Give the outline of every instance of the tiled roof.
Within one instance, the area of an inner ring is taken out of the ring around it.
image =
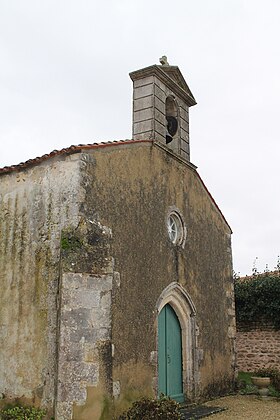
[[[139,143],[152,143],[152,140],[132,140],[128,139],[130,140],[112,141],[98,143],[86,144],[73,145],[69,147],[58,150],[54,150],[50,153],[33,159],[30,159],[25,162],[20,163],[16,165],[6,166],[0,169],[0,175],[5,173],[9,173],[14,171],[18,171],[26,168],[40,163],[53,157],[60,155],[67,155],[79,152],[90,149],[98,148],[102,148],[106,147],[111,146]]]

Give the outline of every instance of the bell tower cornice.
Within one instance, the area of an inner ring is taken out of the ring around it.
[[[134,81],[148,77],[154,75],[165,84],[170,86],[174,93],[187,103],[186,104],[190,107],[196,105],[196,101],[183,76],[178,66],[163,65],[161,66],[157,65],[153,65],[139,70],[134,71],[129,74],[132,81]]]

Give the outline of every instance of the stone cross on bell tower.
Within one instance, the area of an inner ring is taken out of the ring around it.
[[[160,60],[161,65],[154,65],[129,73],[133,83],[133,139],[151,139],[164,145],[168,148],[188,161],[190,160],[189,137],[189,107],[195,105],[196,101],[178,67],[169,65],[166,56],[162,56]]]

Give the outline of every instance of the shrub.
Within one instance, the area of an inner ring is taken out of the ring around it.
[[[272,323],[276,329],[280,329],[280,277],[271,275],[264,273],[264,274],[252,277],[245,280],[237,280],[235,283],[235,292],[236,310],[237,322],[241,324],[252,323]]]
[[[143,398],[137,401],[135,401],[130,409],[119,417],[119,420],[174,420],[178,420],[181,418],[180,415],[179,404],[173,400],[167,397],[160,397],[160,399],[155,399]]]
[[[29,407],[25,407],[15,406],[17,407],[8,408],[1,410],[0,415],[0,419],[3,420],[42,420],[43,418],[46,414],[45,410],[37,409],[39,408]]]

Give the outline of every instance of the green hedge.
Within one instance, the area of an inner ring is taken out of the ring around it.
[[[237,324],[262,324],[267,323],[273,325],[275,328],[280,329],[280,277],[270,275],[266,273],[247,278],[239,279],[235,281],[235,292],[236,310]]]

